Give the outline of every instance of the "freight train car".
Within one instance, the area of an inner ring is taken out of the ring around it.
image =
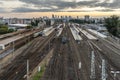
[[[68,41],[67,38],[68,37],[63,36],[62,39],[62,43],[64,44]]]

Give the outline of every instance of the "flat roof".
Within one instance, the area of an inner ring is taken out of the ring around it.
[[[86,31],[81,29],[82,28],[77,28],[89,39],[96,39],[94,40],[98,39],[94,36],[90,34]]]
[[[10,26],[21,27],[25,27],[29,25],[27,24],[7,24]]]
[[[20,39],[24,37],[24,36],[28,36],[32,34],[34,32],[30,33],[32,32],[27,32],[29,33],[18,35],[14,36],[6,39],[0,40],[0,44],[5,45],[6,45]]]
[[[102,33],[95,31],[97,30],[88,29],[89,31],[103,38],[107,38],[107,36],[102,34]]]
[[[0,35],[0,39],[3,38],[10,36],[12,36],[20,33],[24,31],[26,30],[24,30],[22,31],[18,31],[10,33]]]

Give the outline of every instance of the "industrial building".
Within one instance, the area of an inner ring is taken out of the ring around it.
[[[8,24],[8,28],[10,29],[19,30],[25,30],[27,28],[28,24]]]

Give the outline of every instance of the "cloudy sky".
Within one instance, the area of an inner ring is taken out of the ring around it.
[[[76,11],[78,15],[79,12],[79,15],[87,14],[94,15],[94,13],[97,17],[96,13],[99,15],[97,16],[111,15],[113,14],[120,15],[120,0],[0,0],[0,15],[3,16],[22,17],[26,16],[30,17],[28,16],[34,17],[34,16],[36,17],[42,15],[40,16],[44,15],[48,15],[49,17],[49,15],[54,13],[60,15],[60,14],[63,15],[63,14],[68,15],[75,15]]]

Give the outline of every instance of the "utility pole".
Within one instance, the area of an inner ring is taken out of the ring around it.
[[[106,80],[107,77],[106,72],[106,68],[105,70],[106,66],[105,61],[106,60],[102,59],[102,75],[101,73],[102,77],[101,80]]]
[[[110,72],[114,74],[114,80],[116,80],[117,73],[118,74],[120,74],[120,71],[112,71]]]
[[[49,42],[49,51],[50,49],[50,40]]]
[[[2,63],[0,63],[0,71],[2,68]]]
[[[29,60],[27,58],[27,80],[29,80]]]
[[[80,61],[79,64],[79,69],[81,69],[82,65]]]
[[[30,36],[27,37],[28,40],[27,47],[29,46],[30,38]]]
[[[91,75],[90,76],[91,80],[95,80],[95,76],[96,78],[95,73],[95,58],[94,51],[92,51],[91,56]]]
[[[12,54],[12,58],[14,58],[14,53],[15,49],[14,40],[13,42],[13,49]]]

